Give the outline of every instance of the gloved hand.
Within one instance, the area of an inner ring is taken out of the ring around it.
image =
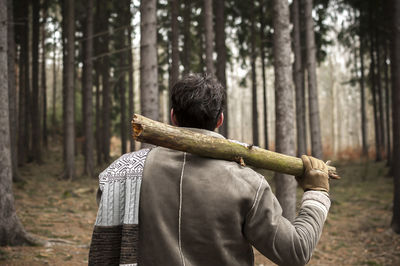
[[[301,158],[303,162],[305,170],[303,175],[295,178],[304,191],[311,190],[329,192],[329,183],[328,166],[322,161],[313,157],[305,155],[302,155]]]

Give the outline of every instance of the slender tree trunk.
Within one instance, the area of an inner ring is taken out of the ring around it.
[[[100,87],[100,82],[102,66],[102,59],[96,59],[94,63],[95,77],[96,97],[96,103],[95,107],[96,111],[95,132],[96,146],[97,164],[101,166],[102,160],[102,150],[103,152],[102,143],[103,145],[102,138],[102,132],[101,109],[102,111],[101,104],[101,95],[102,93]],[[96,6],[95,21],[100,21],[102,18],[101,10],[103,7],[100,2],[101,1],[96,0]],[[101,46],[100,37],[96,37],[94,40],[94,52],[97,57],[101,53]],[[95,23],[96,34],[103,31],[103,25]]]
[[[132,119],[132,117],[134,113],[134,78],[133,73],[134,75],[133,62],[133,56],[132,49],[129,49],[128,60],[129,67],[128,68],[128,83],[129,93],[128,91],[129,98],[128,103],[129,115],[129,119]],[[129,135],[130,145],[130,150],[131,152],[135,150],[135,143],[132,137],[133,133],[132,127],[129,127],[130,131],[130,137]],[[128,35],[128,44],[130,48],[132,45],[132,39],[131,34],[132,36],[132,28],[130,27]]]
[[[273,23],[274,33],[273,48],[275,73],[276,127],[276,151],[282,153],[289,155],[295,155],[294,116],[294,108],[293,104],[294,100],[293,90],[292,69],[290,57],[291,53],[290,42],[291,44],[290,32],[289,7],[287,1],[273,0]],[[275,178],[276,182],[276,195],[283,209],[283,216],[292,221],[294,221],[296,205],[296,189],[297,185],[295,179],[291,176],[287,175],[277,174]]]
[[[159,103],[158,80],[157,55],[157,31],[156,0],[142,0],[140,8],[141,18],[141,24],[140,29],[141,33],[140,46],[140,77],[141,99],[141,106],[142,114],[147,117],[154,120],[159,120]]]
[[[302,53],[301,48],[300,19],[300,13],[299,0],[293,0],[292,8],[293,8],[292,15],[293,13],[293,48],[295,57],[294,66],[293,64],[294,69],[293,73],[295,89],[296,105],[296,115],[297,137],[297,155],[300,156],[307,153],[306,126],[305,94],[304,77],[304,72],[302,67],[303,63]]]
[[[389,56],[388,53],[388,43],[385,39],[384,44],[384,69],[385,91],[385,111],[386,133],[386,140],[387,162],[387,166],[391,165],[392,160],[391,141],[391,137],[390,131],[391,133],[390,120],[390,106],[389,85],[390,87],[389,80],[389,68],[387,62]]]
[[[16,49],[15,45],[14,32],[13,5],[12,0],[7,0],[7,13],[8,17],[7,30],[7,40],[8,50],[7,54],[8,68],[8,80],[9,102],[9,110],[10,132],[10,139],[12,170],[12,176],[14,181],[18,181],[18,159],[17,130],[17,105],[16,86],[15,63],[16,63],[15,56]]]
[[[375,52],[373,36],[371,32],[370,34],[370,74],[369,72],[371,83],[371,90],[373,98],[373,110],[374,116],[375,138],[376,161],[382,161],[380,142],[381,144],[380,137],[381,139],[379,127],[378,113],[378,109],[376,86],[375,65],[375,57],[374,50]],[[372,25],[372,10],[370,10],[370,19],[369,24]]]
[[[178,81],[179,77],[179,24],[178,20],[179,6],[179,0],[172,0],[170,1],[171,9],[171,33],[172,37],[171,44],[171,71],[170,73],[171,75],[169,87],[172,88],[173,85]]]
[[[393,0],[391,3],[393,4],[392,9],[392,17],[391,52],[391,67],[392,89],[392,105],[393,117],[392,121],[393,129],[393,165],[400,166],[400,67],[399,69],[400,63],[400,2]],[[391,223],[391,227],[396,233],[400,234],[400,171],[399,167],[393,167],[394,181],[393,215]]]
[[[54,44],[53,51],[53,86],[52,105],[52,124],[53,130],[55,129],[56,125],[56,105],[57,85],[57,58],[56,31],[54,31],[53,36],[53,46]]]
[[[251,68],[252,90],[252,124],[253,140],[253,144],[257,146],[259,146],[259,135],[258,128],[259,130],[258,121],[257,88],[256,64],[256,58],[257,60],[256,51],[256,39],[255,20],[255,16],[251,16]],[[256,10],[255,9],[255,5],[254,1],[252,1],[251,6],[251,13],[254,14]]]
[[[314,31],[314,24],[312,14],[313,0],[304,0],[305,24],[306,32],[305,36],[307,56],[307,68],[308,80],[309,102],[310,127],[311,137],[311,141],[312,155],[318,158],[322,158],[323,154],[323,149],[321,139],[321,134],[319,113],[318,90],[317,86],[316,65],[316,51]]]
[[[213,0],[204,0],[204,22],[205,36],[205,40],[206,54],[205,52],[206,58],[206,72],[212,75],[214,75],[215,71],[214,71],[213,50],[214,52],[213,44],[214,40],[213,21],[213,9],[212,11],[213,5]]]
[[[215,21],[216,19],[215,28],[216,35],[215,42],[217,55],[216,70],[216,75],[219,81],[225,89],[226,94],[227,93],[226,72],[226,48],[225,41],[226,37],[225,30],[225,1],[215,1]],[[224,111],[224,121],[222,125],[219,130],[219,132],[226,137],[228,137],[228,101],[226,101],[226,107]]]
[[[260,1],[259,7],[260,25],[260,53],[261,57],[262,73],[263,95],[263,107],[264,129],[264,137],[265,149],[269,149],[269,144],[268,123],[268,117],[267,106],[268,104],[266,76],[265,47],[265,28],[264,13],[265,15],[264,6],[265,2],[261,0]]]
[[[42,66],[41,75],[42,92],[43,108],[43,123],[42,134],[44,147],[48,147],[47,123],[47,94],[46,73],[46,48],[45,44],[46,38],[46,30],[47,8],[47,1],[45,0],[44,1],[42,9],[43,18],[42,25],[42,38],[41,42],[42,50],[42,63],[41,68]]]
[[[94,147],[93,140],[93,128],[92,124],[93,108],[93,98],[92,93],[93,87],[93,83],[92,79],[93,75],[93,60],[92,62],[93,54],[93,0],[87,0],[87,4],[86,31],[85,29],[87,38],[85,42],[84,52],[85,79],[84,90],[85,92],[84,97],[85,112],[83,115],[85,118],[84,130],[85,134],[85,150],[84,154],[85,156],[84,173],[90,177],[94,176],[94,166],[93,151]]]
[[[66,135],[67,130],[66,125],[67,125],[66,121],[67,111],[66,105],[67,91],[67,39],[67,5],[69,4],[66,2],[70,0],[62,0],[61,8],[62,18],[62,42],[63,46],[62,53],[63,66],[62,73],[62,108],[63,140],[63,157],[64,161],[66,161],[67,153],[67,139]]]
[[[380,38],[379,33],[377,28],[375,31],[375,40],[376,58],[377,62],[376,63],[377,69],[376,76],[376,80],[378,92],[377,97],[378,95],[378,103],[379,109],[378,116],[380,135],[380,141],[381,153],[385,155],[385,130],[384,115],[382,85],[382,83],[381,66],[382,68],[381,55]]]
[[[74,160],[75,152],[75,136],[74,113],[74,46],[75,40],[74,17],[74,0],[67,0],[66,8],[67,8],[66,12],[67,16],[66,27],[67,32],[65,33],[67,46],[66,55],[66,76],[66,97],[65,101],[66,107],[65,109],[66,113],[65,115],[66,119],[64,122],[66,131],[65,133],[66,143],[65,177],[65,179],[72,179],[75,174],[75,164]]]
[[[368,153],[367,132],[367,119],[366,115],[365,96],[365,82],[364,69],[364,47],[363,40],[360,39],[360,46],[359,50],[360,58],[360,66],[361,76],[359,80],[361,93],[360,92],[361,97],[360,102],[361,100],[361,122],[362,142],[362,152],[364,157],[368,157]]]
[[[184,70],[183,74],[186,75],[190,72],[191,52],[191,31],[190,33],[191,25],[191,12],[192,14],[191,5],[191,0],[184,0],[184,7],[183,22],[184,20],[183,27],[184,42],[183,51],[182,64],[184,68]]]
[[[40,0],[32,0],[32,13],[33,11],[32,20],[32,140],[32,144],[33,158],[36,162],[40,163],[42,162],[41,153],[41,127],[39,105],[39,55],[39,26]]]
[[[8,76],[7,63],[8,59],[7,52],[7,23],[3,23],[7,20],[7,0],[0,0],[0,21],[4,22],[0,24],[0,108],[0,123],[2,126],[0,132],[0,246],[11,245],[18,245],[30,242],[26,233],[20,221],[17,216],[14,206],[14,199],[12,189],[12,169],[10,139],[9,107],[8,102],[9,98],[8,93]]]

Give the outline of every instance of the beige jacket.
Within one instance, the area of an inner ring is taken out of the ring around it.
[[[150,150],[145,162],[140,198],[139,219],[139,242],[138,261],[140,266],[174,265],[197,266],[226,265],[254,265],[253,246],[272,261],[280,265],[303,265],[308,262],[319,239],[330,205],[330,201],[327,195],[321,192],[311,191],[304,193],[299,214],[293,224],[283,217],[281,207],[264,177],[247,167],[243,167],[234,162],[206,158],[160,147]],[[206,134],[222,137],[216,133],[204,130],[195,130]]]

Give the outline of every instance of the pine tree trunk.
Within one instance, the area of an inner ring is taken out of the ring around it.
[[[400,63],[400,2],[393,0],[392,13],[392,17],[391,52],[391,67],[392,89],[392,105],[393,117],[392,122],[393,128],[393,165],[400,166],[400,67],[399,69]],[[391,227],[396,233],[400,234],[400,171],[399,167],[393,167],[394,181],[393,215],[391,223]]]
[[[128,65],[129,63],[128,70],[128,83],[129,93],[128,91],[129,98],[128,102],[129,116],[128,115],[129,120],[133,118],[132,117],[134,113],[134,78],[133,73],[134,75],[133,62],[133,58],[132,49],[129,49],[128,60]],[[131,152],[135,150],[135,143],[132,137],[133,134],[132,127],[128,127],[130,128],[130,133],[129,137],[130,143],[130,150]],[[132,32],[132,28],[129,29],[128,38],[128,46],[132,48],[132,36],[131,38]],[[131,16],[130,19],[131,21]]]
[[[275,73],[276,129],[276,151],[282,153],[289,155],[295,155],[294,122],[294,110],[293,101],[294,103],[291,59],[290,61],[291,50],[290,45],[291,41],[290,34],[289,7],[287,1],[273,0],[273,23],[274,33],[273,48]],[[296,200],[296,190],[297,184],[295,180],[292,176],[277,174],[275,178],[276,182],[276,195],[283,209],[283,216],[291,221],[295,218]]]
[[[159,102],[158,79],[157,56],[157,31],[156,0],[142,0],[140,8],[141,18],[141,24],[140,29],[141,33],[140,46],[140,78],[141,100],[141,111],[143,115],[154,120],[159,120]]]
[[[16,63],[15,56],[16,49],[15,45],[14,32],[13,5],[12,0],[7,0],[7,13],[8,17],[7,30],[7,41],[8,49],[7,56],[8,64],[8,80],[9,102],[9,111],[10,131],[10,135],[11,139],[10,142],[11,146],[12,176],[14,181],[18,181],[18,163],[17,124],[17,103],[16,86],[15,63]]]
[[[305,98],[304,73],[302,66],[303,62],[301,47],[300,20],[300,13],[299,0],[294,0],[292,5],[293,23],[293,49],[295,58],[294,65],[293,64],[294,69],[293,73],[295,89],[296,105],[296,115],[297,137],[297,157],[307,153],[306,138],[306,121]]]
[[[86,30],[85,30],[87,38],[85,42],[84,50],[85,50],[84,56],[84,60],[85,72],[82,74],[85,75],[84,82],[85,80],[84,89],[84,100],[85,112],[83,115],[85,118],[84,128],[85,138],[85,149],[84,153],[85,157],[84,169],[84,173],[90,177],[94,176],[94,164],[93,151],[94,147],[93,140],[93,129],[92,125],[93,109],[93,98],[92,94],[93,86],[93,63],[92,59],[93,55],[93,0],[87,0],[87,5]]]
[[[380,136],[380,145],[382,154],[385,154],[385,127],[384,118],[383,97],[382,80],[381,69],[382,65],[381,58],[381,46],[379,33],[377,28],[375,31],[375,37],[376,61],[377,59],[376,66],[377,64],[376,80],[378,92],[377,97],[378,95],[378,104],[379,108],[378,115],[379,124]]]
[[[215,30],[216,34],[215,41],[217,55],[216,70],[216,75],[219,81],[225,89],[226,94],[227,93],[226,74],[226,48],[225,41],[226,37],[225,30],[225,1],[215,1]],[[219,133],[228,138],[228,99],[226,99],[226,107],[224,111],[224,121],[222,125],[219,129]]]
[[[310,129],[311,137],[311,141],[312,155],[318,158],[322,158],[323,154],[323,149],[321,139],[320,119],[319,114],[318,87],[317,89],[316,62],[316,49],[314,31],[314,24],[312,16],[313,0],[304,0],[305,24],[306,32],[305,36],[307,56],[307,68],[308,80],[309,102]]]
[[[184,68],[183,74],[186,75],[190,72],[191,52],[192,47],[191,46],[191,31],[190,33],[191,25],[191,0],[184,0],[183,28],[184,42],[183,51],[182,64]]]
[[[101,98],[100,81],[102,66],[102,60],[97,58],[94,62],[95,77],[96,97],[95,112],[96,112],[95,119],[95,135],[96,147],[97,165],[101,165],[102,161],[102,137],[101,104]],[[97,57],[101,52],[100,45],[101,47],[100,38],[98,37],[94,39],[94,53]],[[95,21],[100,21],[102,17],[101,11],[100,13],[101,5],[100,1],[96,0],[96,8]],[[102,26],[97,23],[95,24],[96,34],[102,31]]]
[[[169,87],[172,88],[173,85],[178,81],[179,77],[179,24],[178,20],[179,6],[179,0],[172,0],[170,1],[171,9],[171,33],[172,37],[171,44],[171,71],[170,73],[171,75]]]
[[[259,5],[260,27],[260,53],[261,57],[262,73],[263,95],[263,108],[264,130],[264,141],[265,149],[269,149],[269,144],[268,123],[268,117],[267,106],[268,104],[266,76],[265,49],[265,34],[264,29],[265,31],[264,10],[264,1],[261,0]]]
[[[385,111],[386,137],[386,141],[387,161],[387,165],[390,166],[392,161],[391,140],[391,136],[390,131],[391,133],[390,120],[390,106],[389,85],[390,87],[389,80],[389,68],[387,62],[389,58],[388,51],[388,43],[385,39],[384,44],[384,69],[385,91]]]
[[[258,130],[259,128],[258,123],[258,119],[257,88],[256,64],[256,58],[257,60],[256,51],[256,39],[255,20],[255,16],[251,16],[251,69],[252,91],[252,124],[253,140],[253,144],[257,146],[259,146],[259,134]],[[251,13],[254,14],[255,12],[255,4],[253,0],[251,3]]]
[[[213,47],[214,38],[213,23],[213,0],[204,0],[204,20],[205,40],[205,44],[206,50],[205,48],[206,66],[206,72],[212,75],[215,73],[214,69],[213,52],[214,48]]]
[[[39,26],[40,0],[33,0],[32,3],[32,67],[32,141],[31,139],[32,145],[33,158],[36,162],[40,163],[42,162],[41,153],[41,127],[39,105],[39,54]]]
[[[65,164],[65,179],[73,179],[75,172],[75,164],[74,160],[75,152],[75,136],[74,113],[74,54],[75,34],[74,23],[75,25],[74,16],[74,0],[68,0],[66,6],[67,10],[66,11],[67,18],[66,23],[66,29],[67,31],[65,35],[66,37],[66,72],[66,86],[65,113],[66,111],[65,118],[66,118],[64,122],[66,131],[65,134],[66,153]]]
[[[10,141],[9,109],[8,100],[9,100],[8,91],[7,40],[7,23],[3,22],[7,20],[7,0],[0,0],[0,21],[3,21],[0,25],[0,110],[0,123],[2,126],[0,132],[0,246],[11,245],[16,245],[30,243],[28,236],[18,218],[14,206],[14,199],[12,189],[12,169]]]
[[[41,78],[42,90],[43,112],[43,120],[42,135],[44,147],[48,147],[47,123],[47,94],[46,73],[46,48],[45,44],[46,38],[46,30],[47,8],[47,2],[48,1],[44,0],[44,2],[42,5],[42,16],[43,14],[42,23],[42,35],[41,45],[42,47]]]
[[[366,114],[365,93],[365,88],[364,63],[364,47],[363,40],[360,40],[359,57],[360,55],[360,66],[361,76],[359,81],[360,85],[361,107],[361,121],[362,143],[362,152],[364,157],[368,157],[368,153],[367,134],[367,121]]]
[[[52,105],[52,124],[53,130],[55,129],[56,125],[56,105],[57,85],[57,54],[56,35],[56,31],[54,31],[53,36],[53,61],[53,86]]]

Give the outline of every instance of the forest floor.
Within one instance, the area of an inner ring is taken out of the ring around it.
[[[78,177],[73,181],[67,181],[60,178],[62,171],[62,154],[57,147],[51,147],[45,159],[45,163],[41,165],[33,164],[28,164],[20,169],[20,175],[24,181],[13,185],[17,212],[26,230],[40,238],[50,240],[50,244],[46,246],[0,247],[0,265],[87,265],[90,241],[97,208],[95,197],[97,188],[97,179],[86,177]],[[390,227],[392,204],[392,179],[386,176],[388,171],[384,163],[366,162],[341,162],[337,164],[343,180],[331,182],[331,190],[332,206],[320,241],[317,246],[309,265],[400,265],[400,235],[394,234]],[[274,265],[260,254],[255,252],[256,266]],[[77,159],[77,174],[81,173],[83,159]],[[267,172],[267,177],[272,174]]]

